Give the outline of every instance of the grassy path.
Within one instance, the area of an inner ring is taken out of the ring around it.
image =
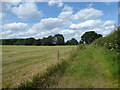
[[[108,51],[107,49],[90,46],[89,46],[85,49],[83,49],[78,52],[78,54],[74,60],[70,63],[70,67],[67,68],[65,73],[64,73],[63,77],[60,78],[57,85],[52,86],[50,87],[61,88],[117,88],[118,86],[118,81],[117,74],[118,69],[117,56],[116,52],[112,51]]]

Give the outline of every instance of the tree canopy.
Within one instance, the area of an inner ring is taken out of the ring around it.
[[[67,45],[77,45],[78,43],[78,42],[75,38],[71,38],[73,39],[67,41],[66,44]]]
[[[81,37],[80,43],[85,43],[90,44],[91,43],[96,39],[100,37],[102,37],[102,35],[100,34],[98,34],[94,31],[87,31],[89,32],[85,32]]]
[[[42,39],[36,39],[32,37],[28,38],[20,39],[2,39],[2,45],[38,45],[36,46],[43,45],[66,45],[64,44],[69,45],[77,45],[78,43],[78,41],[74,38],[72,38],[65,43],[65,40],[63,35],[61,34],[54,34],[56,35],[52,36],[51,35],[47,37],[43,37]],[[80,43],[87,43],[88,44],[92,42],[96,39],[100,37],[102,37],[102,35],[100,34],[98,34],[94,31],[87,31],[89,32],[85,32],[81,37]]]
[[[57,34],[53,36],[53,43],[57,45],[64,45],[65,44],[64,37],[62,34]]]

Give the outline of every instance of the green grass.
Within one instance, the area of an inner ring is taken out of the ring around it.
[[[58,84],[53,86],[53,87],[60,88],[118,88],[118,67],[117,52],[108,50],[105,48],[99,47],[95,47],[92,45],[88,45],[90,46],[86,46],[86,48],[84,48],[80,49],[76,57],[71,63],[71,66],[67,68],[65,74],[64,72],[63,78],[62,76],[58,82]]]
[[[51,67],[51,65],[56,65],[64,59],[68,58],[70,54],[70,52],[74,49],[72,48],[76,48],[76,46],[2,46],[2,71],[3,69],[2,76],[3,74],[2,79],[3,79],[2,82],[3,87],[15,87],[20,84],[30,80],[31,78],[39,73],[40,74],[44,73],[47,68]],[[57,55],[58,49],[60,52],[60,60],[57,59],[58,56]]]

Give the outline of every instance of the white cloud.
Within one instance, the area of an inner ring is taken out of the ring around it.
[[[19,37],[19,34],[22,32],[26,32],[26,31],[28,28],[28,24],[19,22],[20,23],[13,23],[5,24],[1,26],[0,27],[1,31],[2,29],[2,38],[9,38],[13,37],[14,39],[15,36]]]
[[[48,5],[51,6],[55,5],[56,4],[59,6],[57,7],[62,7],[64,5],[61,0],[49,0]]]
[[[39,12],[35,3],[23,3],[21,4],[17,7],[13,7],[12,10],[12,12],[18,16],[20,18],[24,20],[33,19],[40,19],[42,15],[42,13],[40,11]]]
[[[50,35],[54,35],[59,33],[58,32],[61,30],[58,28],[56,28],[52,30],[46,30],[48,31],[43,30],[39,32],[36,34],[35,35],[36,38],[41,38],[46,37]]]
[[[8,30],[1,33],[2,38],[9,38],[10,35],[14,33],[10,30]]]
[[[23,36],[21,37],[25,36],[23,37],[27,36],[28,36],[28,37],[37,33],[36,30],[29,29],[29,30],[22,32],[19,33],[18,36]]]
[[[0,7],[0,9],[1,7],[3,11],[6,10],[11,10],[13,6],[14,7],[18,5],[19,5],[22,0],[13,0],[9,2],[3,2]]]
[[[64,5],[61,1],[58,5],[58,7],[62,7]]]
[[[102,31],[101,33],[104,37],[105,36],[111,33],[113,30],[108,30],[110,31],[104,30],[106,31]]]
[[[100,20],[89,20],[79,24],[74,24],[70,25],[70,28],[73,29],[89,29],[94,28],[98,25],[102,23],[102,21]]]
[[[63,35],[67,34],[71,34],[76,32],[76,30],[71,30],[67,29],[69,30],[63,29],[61,30],[59,30],[60,35],[61,34],[65,34]]]
[[[58,18],[44,18],[46,19],[42,19],[40,22],[40,23],[35,24],[33,27],[34,29],[41,30],[50,30],[61,27],[68,26],[71,24],[69,21]]]
[[[10,3],[15,6],[19,4],[21,2],[25,0],[12,0]]]
[[[25,30],[26,29],[28,25],[26,23],[22,23],[20,22],[18,23],[12,23],[3,25],[2,28],[3,31],[8,30],[17,31],[21,30]]]
[[[71,19],[71,18],[73,11],[73,7],[72,7],[65,5],[63,9],[62,10],[62,11],[59,15],[58,17],[64,19]]]
[[[73,7],[71,7],[67,5],[66,4],[62,10],[69,11],[73,11]]]
[[[49,6],[53,6],[55,3],[55,1],[54,0],[50,0],[48,3]]]
[[[114,25],[116,23],[113,21],[109,21],[111,20],[104,22],[105,23],[101,26],[104,27]]]
[[[100,28],[97,28],[93,29],[93,31],[99,32],[104,31]]]
[[[11,32],[13,31],[9,30],[1,33],[3,34],[1,35],[5,35],[3,36],[13,33]]]
[[[73,14],[73,19],[77,20],[78,21],[82,21],[92,19],[94,19],[103,15],[103,12],[100,10],[99,10],[92,8],[86,8],[88,9],[83,9],[78,12],[74,15]]]
[[[91,8],[93,5],[93,3],[91,3],[86,6],[89,8]]]
[[[24,37],[28,37],[36,33],[36,31],[31,29],[31,27],[29,27],[29,25],[25,23],[9,23],[11,24],[6,24],[2,26],[0,26],[0,29],[2,29],[2,38],[17,38]]]
[[[103,27],[107,30],[114,30],[115,26],[113,24],[112,26],[109,26]]]

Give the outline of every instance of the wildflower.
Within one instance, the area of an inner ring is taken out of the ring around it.
[[[119,54],[118,52],[117,54]]]
[[[112,50],[113,50],[113,48],[109,49]]]

